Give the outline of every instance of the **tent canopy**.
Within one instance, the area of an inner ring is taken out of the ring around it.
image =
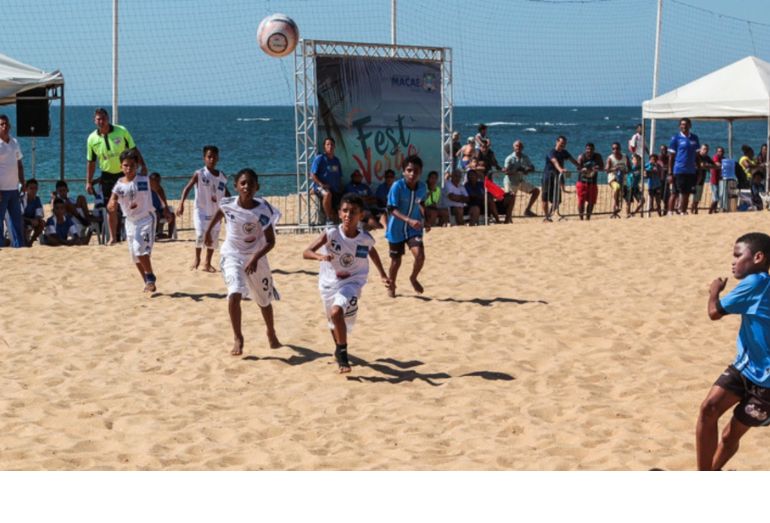
[[[58,70],[51,73],[48,73],[17,61],[5,55],[0,54],[0,105],[12,104],[16,102],[16,96],[18,93],[41,87],[57,86],[64,85],[63,75]]]
[[[749,56],[648,101],[643,102],[642,111],[644,119],[676,119],[686,117],[697,119],[764,119],[770,117],[770,64],[753,56]]]

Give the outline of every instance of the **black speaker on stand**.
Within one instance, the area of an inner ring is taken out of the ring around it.
[[[50,133],[50,128],[49,105],[47,97],[47,89],[44,87],[30,90],[17,94],[16,109],[17,122],[16,123],[16,135],[22,137],[48,137]]]

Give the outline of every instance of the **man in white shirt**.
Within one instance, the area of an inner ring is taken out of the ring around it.
[[[10,218],[11,229],[10,233],[11,241],[11,246],[16,248],[25,246],[23,230],[23,224],[19,188],[19,184],[24,185],[24,172],[22,162],[23,157],[17,140],[10,136],[11,123],[8,117],[0,113],[0,247],[4,246],[5,232],[5,216],[7,211]]]

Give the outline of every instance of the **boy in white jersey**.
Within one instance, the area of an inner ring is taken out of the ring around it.
[[[195,187],[194,209],[193,220],[196,233],[195,259],[190,268],[195,271],[200,263],[201,250],[205,243],[207,249],[205,266],[203,270],[209,272],[216,272],[211,263],[214,249],[217,244],[220,229],[219,224],[212,229],[211,242],[206,244],[204,236],[213,217],[219,209],[219,203],[222,198],[230,195],[226,188],[227,179],[224,173],[216,169],[219,158],[219,151],[217,147],[212,145],[205,145],[203,149],[203,157],[205,166],[195,172],[183,190],[177,213],[180,217],[184,212],[184,204],[190,190]]]
[[[241,328],[241,299],[246,294],[259,305],[266,327],[266,333],[271,348],[279,348],[281,344],[276,335],[274,327],[272,301],[280,299],[274,287],[271,272],[266,254],[275,247],[275,234],[274,227],[280,218],[280,212],[263,199],[254,197],[259,187],[257,174],[250,168],[240,170],[236,175],[234,182],[238,196],[221,198],[218,209],[209,223],[205,233],[206,245],[212,245],[214,230],[218,230],[220,221],[225,218],[227,233],[220,251],[220,268],[228,290],[228,308],[234,335],[234,343],[231,354],[235,356],[241,355],[243,351],[244,339]]]
[[[378,254],[374,246],[375,240],[368,232],[359,229],[359,223],[363,215],[364,205],[362,198],[354,194],[347,194],[342,197],[339,211],[340,225],[329,228],[310,244],[303,254],[303,258],[320,261],[319,288],[325,308],[328,324],[336,344],[335,357],[341,374],[351,371],[347,351],[347,332],[353,328],[363,287],[367,281],[370,257],[379,273],[382,281],[389,288],[391,283],[383,267]]]
[[[109,212],[115,213],[119,206],[126,219],[125,225],[127,242],[130,255],[145,283],[144,292],[154,292],[156,288],[156,277],[153,272],[150,258],[155,236],[156,219],[152,203],[150,183],[147,174],[138,175],[136,171],[139,157],[135,149],[128,149],[120,154],[121,168],[123,175],[114,185],[107,207]],[[110,244],[116,243],[114,237]]]

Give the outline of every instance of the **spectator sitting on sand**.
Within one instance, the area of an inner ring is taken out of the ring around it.
[[[174,209],[169,206],[164,189],[161,184],[161,177],[159,173],[153,171],[149,177],[152,194],[152,203],[156,213],[157,218],[156,235],[156,239],[161,238],[172,238],[175,230],[175,217]],[[164,227],[164,223],[160,218],[165,218],[165,222],[168,226],[168,236],[164,235],[163,231]]]
[[[49,246],[63,246],[82,245],[87,244],[90,239],[91,231],[89,230],[87,237],[81,240],[79,232],[80,228],[75,222],[71,216],[66,213],[66,206],[64,201],[59,198],[55,198],[53,202],[53,215],[46,222],[45,231],[43,236],[45,244]]]

